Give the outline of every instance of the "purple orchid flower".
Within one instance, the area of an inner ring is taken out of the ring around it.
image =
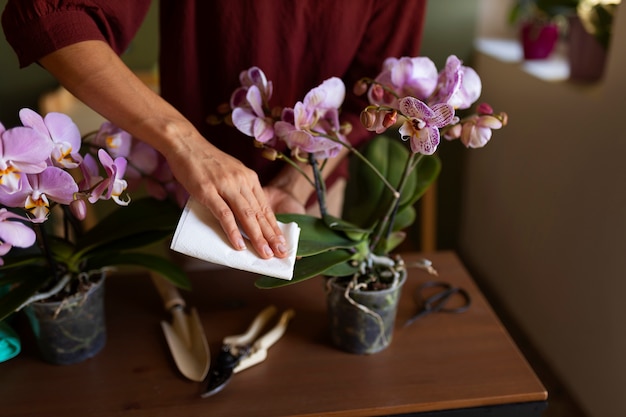
[[[122,157],[128,157],[131,151],[131,147],[133,143],[132,136],[127,132],[121,129],[110,122],[107,121],[103,122],[95,136],[92,143],[107,150],[108,153],[114,158],[121,156]]]
[[[126,170],[127,160],[121,156],[114,159],[103,149],[98,150],[98,157],[108,177],[102,183],[106,184],[107,192],[104,199],[112,199],[119,205],[125,206],[129,204],[129,200],[124,201],[120,199],[121,194],[127,187],[127,183],[123,178]]]
[[[438,75],[436,66],[430,58],[424,57],[406,57],[396,58],[392,57],[386,59],[383,64],[383,69],[380,74],[376,77],[375,81],[380,84],[391,90],[400,98],[410,96],[424,100],[434,92],[437,85],[437,81]],[[394,108],[398,108],[398,99],[391,93],[382,91],[377,95],[376,93],[377,89],[372,88],[368,94],[370,103],[388,106]]]
[[[71,118],[65,114],[52,112],[47,114],[44,118],[34,111],[28,108],[20,109],[19,116],[24,126],[29,127],[33,129],[43,136],[51,140],[53,144],[52,150],[50,156],[53,165],[63,168],[75,168],[82,162],[82,157],[79,153],[82,141],[80,133],[78,128]]]
[[[36,174],[28,174],[20,179],[20,183],[19,190],[13,193],[8,193],[4,190],[0,189],[0,200],[5,206],[12,207],[20,207],[25,209],[30,215],[30,220],[34,223],[41,223],[45,221],[49,214],[52,202],[69,205],[74,199],[75,192],[78,192],[78,187],[72,175],[60,168],[52,166],[48,166],[45,170]]]
[[[319,86],[309,91],[302,102],[297,102],[294,108],[287,108],[283,110],[282,121],[276,122],[275,127],[276,134],[297,156],[301,151],[312,154],[317,159],[325,159],[337,156],[343,145],[327,137],[328,136],[337,137],[339,141],[346,141],[345,136],[340,133],[340,126],[338,114],[338,109],[342,104],[345,97],[345,86],[339,78],[333,77],[326,80]]]
[[[447,103],[451,105],[456,109],[467,109],[479,98],[482,90],[482,83],[476,71],[471,68],[462,65],[462,61],[452,54],[447,60],[444,68],[439,75],[437,92],[434,97],[429,100],[429,103]]]
[[[440,135],[439,128],[443,127],[451,123],[454,117],[454,110],[451,105],[443,103],[435,104],[432,108],[423,102],[413,97],[404,97],[399,102],[399,110],[407,119],[398,130],[403,140],[410,140],[410,144],[412,152],[430,155],[435,152],[440,141]]]
[[[0,123],[0,187],[9,193],[15,192],[19,189],[19,185],[22,174],[34,174],[43,171],[47,165],[46,161],[49,157],[52,149],[52,143],[32,129],[27,127],[15,127],[11,129],[5,130],[4,126]]]
[[[265,116],[263,97],[258,87],[253,85],[247,89],[245,99],[246,105],[242,107],[235,107],[232,113],[232,119],[233,123],[238,130],[247,135],[255,138],[258,142],[267,143],[271,141],[274,137],[274,130],[272,118]]]
[[[5,208],[0,208],[0,256],[6,255],[12,247],[26,248],[32,246],[35,242],[36,238],[36,234],[31,228],[19,221],[13,221],[13,219],[18,220],[29,221],[26,218],[10,212]],[[4,265],[4,261],[0,257],[0,265]]]

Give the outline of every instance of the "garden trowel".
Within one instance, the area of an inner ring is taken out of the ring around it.
[[[172,323],[161,321],[162,329],[175,362],[180,372],[188,379],[199,382],[204,380],[210,367],[210,356],[208,344],[196,309],[191,307],[189,315],[185,311],[186,303],[174,285],[166,279],[155,273],[151,273],[152,280],[158,291],[163,301],[165,309],[172,314]]]

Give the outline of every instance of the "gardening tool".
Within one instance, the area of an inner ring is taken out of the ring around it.
[[[185,311],[186,303],[175,286],[169,281],[157,274],[151,274],[152,280],[163,301],[165,309],[172,314],[172,324],[161,320],[161,325],[171,353],[180,372],[188,379],[199,382],[204,380],[210,367],[210,356],[208,344],[196,308],[191,308],[189,316]]]
[[[206,398],[222,390],[234,374],[244,370],[263,361],[267,356],[267,351],[285,332],[288,322],[294,316],[294,311],[290,309],[283,312],[275,326],[261,337],[257,337],[265,325],[278,309],[271,304],[258,314],[245,333],[238,335],[224,337],[221,351],[211,369],[209,374],[207,387],[200,397]]]
[[[417,319],[431,313],[441,312],[446,313],[461,313],[467,310],[471,304],[471,298],[468,292],[464,288],[457,287],[445,282],[437,281],[428,281],[418,287],[416,294],[419,298],[419,302],[421,306],[415,314],[405,322],[404,327],[408,326]],[[450,307],[450,303],[455,295],[458,299],[458,303],[452,302],[456,307]],[[425,292],[431,288],[434,292],[426,298]]]

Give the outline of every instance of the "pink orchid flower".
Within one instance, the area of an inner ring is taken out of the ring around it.
[[[35,243],[36,235],[32,229],[19,221],[13,221],[11,219],[27,221],[28,219],[10,212],[5,208],[0,208],[0,256],[6,255],[12,247],[26,248],[31,246]],[[4,261],[0,257],[0,265],[4,265]]]
[[[51,142],[32,129],[27,127],[15,127],[11,129],[5,130],[4,126],[0,123],[0,187],[10,194],[18,190],[20,181],[22,174],[34,174],[43,171],[46,167],[53,146]]]
[[[242,107],[235,107],[232,113],[232,120],[235,127],[243,133],[254,138],[259,142],[264,143],[270,142],[274,137],[274,130],[272,118],[265,116],[263,97],[258,87],[253,85],[248,88],[246,92],[245,101],[246,105]]]
[[[380,74],[376,77],[375,81],[390,89],[400,98],[410,96],[424,100],[434,92],[437,85],[438,74],[436,66],[430,58],[424,57],[406,57],[396,58],[392,57],[386,59],[383,64],[383,69]],[[384,92],[376,97],[376,89],[372,88],[368,94],[370,103],[388,106],[395,108],[398,106],[397,98],[388,92]]]
[[[309,91],[302,102],[297,102],[294,108],[287,108],[283,110],[282,121],[276,122],[275,127],[276,135],[287,144],[289,148],[297,154],[304,152],[313,154],[316,159],[325,159],[337,156],[343,145],[325,136],[337,137],[341,141],[346,141],[345,136],[340,133],[340,126],[338,114],[338,109],[342,104],[345,97],[345,86],[339,78],[333,77],[326,80],[319,86]]]
[[[52,202],[69,205],[74,199],[75,192],[78,192],[78,187],[72,175],[60,168],[52,166],[48,166],[45,170],[37,174],[28,174],[20,180],[20,190],[8,195],[0,193],[0,198],[4,205],[11,207],[23,207],[30,215],[30,220],[34,223],[41,223],[45,221],[49,215]]]
[[[482,84],[479,75],[471,68],[462,65],[462,61],[456,56],[452,55],[447,58],[446,65],[439,75],[438,80],[437,92],[434,97],[429,100],[429,103],[437,103],[441,102],[450,104],[456,109],[468,109],[479,97],[482,90]]]
[[[127,189],[127,183],[123,178],[126,170],[127,160],[121,156],[114,159],[103,149],[98,150],[98,157],[108,177],[103,181],[107,184],[107,191],[105,199],[112,199],[119,205],[125,206],[129,204],[129,200],[124,201],[120,199],[121,194]]]
[[[492,134],[492,130],[496,130],[502,128],[504,124],[503,124],[502,120],[493,115],[475,115],[463,124],[460,137],[461,142],[468,148],[480,148],[485,146],[491,138]]]
[[[53,164],[62,168],[75,168],[82,162],[82,157],[79,153],[82,141],[80,133],[78,128],[71,118],[65,114],[52,112],[47,114],[43,119],[39,114],[28,108],[20,109],[19,116],[24,126],[32,128],[43,136],[51,140],[53,144],[52,152],[49,156]]]
[[[121,129],[108,121],[104,121],[93,140],[93,144],[103,148],[114,158],[121,156],[122,157],[128,157],[131,151],[131,147],[133,142],[132,137],[129,133]]]
[[[440,141],[440,135],[439,128],[446,126],[454,119],[454,110],[451,105],[443,103],[436,104],[431,108],[423,102],[413,97],[405,97],[399,101],[399,110],[407,119],[398,130],[403,140],[410,140],[410,144],[412,152],[430,155],[435,152]]]

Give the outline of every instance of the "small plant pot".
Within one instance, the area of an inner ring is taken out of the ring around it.
[[[77,363],[92,357],[99,353],[105,345],[106,339],[106,333],[104,307],[104,287],[105,277],[104,273],[86,292],[77,294],[57,302],[34,302],[24,308],[30,322],[40,352],[44,360],[52,364],[67,365]]]
[[[559,36],[559,29],[557,25],[553,23],[524,22],[520,28],[520,35],[523,51],[524,59],[530,60],[537,59],[545,59],[549,57],[555,49]]]
[[[327,303],[330,326],[330,332],[332,343],[337,347],[348,352],[358,354],[371,354],[379,352],[387,348],[391,344],[397,310],[402,288],[406,280],[406,269],[401,269],[400,274],[400,279],[395,287],[377,291],[367,291],[351,290],[346,293],[346,284],[350,279],[335,277],[327,279]]]
[[[597,39],[586,31],[580,19],[576,16],[569,20],[568,58],[570,67],[570,81],[591,82],[596,81],[602,78],[604,71],[607,54],[607,51]]]

